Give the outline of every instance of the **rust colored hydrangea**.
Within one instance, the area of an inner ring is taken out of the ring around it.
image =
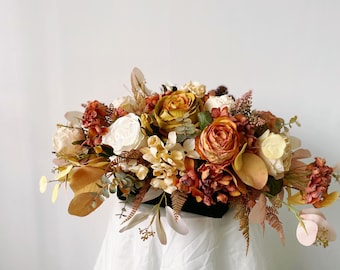
[[[308,176],[310,180],[305,190],[306,193],[304,197],[307,203],[312,204],[318,208],[320,203],[323,199],[325,194],[327,194],[328,188],[331,182],[332,177],[333,169],[325,164],[326,163],[325,159],[319,158],[315,158],[314,162],[308,165],[306,169],[311,172]]]
[[[108,126],[110,125],[109,120],[109,112],[108,107],[104,104],[96,100],[94,101],[89,101],[84,112],[82,122],[84,128],[88,129],[88,137],[84,144],[92,146],[97,145],[101,143],[102,137],[104,135],[108,132]]]

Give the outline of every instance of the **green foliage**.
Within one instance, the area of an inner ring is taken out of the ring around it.
[[[269,193],[274,196],[278,194],[282,189],[283,185],[283,180],[281,179],[276,179],[273,177],[272,176],[268,176],[268,180],[266,185],[267,185],[269,189]]]
[[[199,128],[202,130],[212,122],[213,120],[210,113],[207,111],[202,111],[204,112],[199,112],[198,114]]]

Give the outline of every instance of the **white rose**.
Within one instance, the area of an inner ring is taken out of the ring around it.
[[[146,146],[146,136],[141,132],[140,119],[138,116],[132,113],[126,115],[117,119],[109,128],[109,132],[102,137],[102,143],[110,145],[113,149],[115,154],[120,154],[124,151],[129,151],[133,149],[137,149],[140,147]]]
[[[124,109],[125,111],[130,113],[135,111],[135,110],[137,106],[136,101],[133,97],[129,96],[126,96],[115,99],[112,103],[112,105],[116,108],[120,107]]]
[[[54,135],[52,140],[53,144],[53,148],[56,153],[66,155],[75,155],[81,153],[83,148],[81,145],[74,145],[73,142],[78,141],[84,140],[85,136],[82,129],[73,127],[58,126],[57,130]]]
[[[277,134],[273,133],[267,130],[258,138],[259,149],[260,147],[259,155],[264,161],[267,167],[269,174],[276,179],[280,179],[284,176],[284,172],[289,170],[291,163],[292,153],[291,149],[291,145],[288,137],[282,134]]]
[[[233,106],[234,102],[233,98],[227,95],[222,95],[220,96],[209,96],[208,100],[205,102],[204,109],[207,111],[212,112],[210,111],[214,108],[221,108],[228,107],[229,110],[232,106]]]
[[[201,98],[205,95],[206,91],[206,86],[198,82],[190,82],[189,84],[185,84],[182,88],[183,92],[184,91],[190,92],[196,96],[196,97]]]

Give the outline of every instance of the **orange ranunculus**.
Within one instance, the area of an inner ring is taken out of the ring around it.
[[[182,91],[175,91],[168,95],[162,97],[157,103],[154,110],[154,116],[157,124],[163,134],[167,134],[171,131],[173,131],[178,127],[182,125],[185,118],[189,118],[191,120],[192,124],[196,124],[198,121],[197,113],[201,111],[202,107],[201,101],[195,97],[195,95],[191,93]]]
[[[196,151],[200,154],[201,158],[210,162],[210,163],[217,164],[230,165],[234,160],[239,152],[240,143],[240,139],[239,134],[237,131],[237,126],[229,117],[225,116],[220,116],[222,117],[215,118],[214,121],[203,130],[199,137],[196,138]]]

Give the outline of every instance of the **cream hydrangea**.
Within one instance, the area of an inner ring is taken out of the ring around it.
[[[161,189],[170,194],[177,189],[176,188],[175,184],[177,180],[177,175],[182,173],[184,170],[184,163],[185,151],[182,145],[176,142],[176,133],[171,131],[168,135],[168,141],[164,144],[162,140],[158,136],[154,135],[148,138],[148,146],[140,149],[143,154],[144,159],[152,164],[151,166],[153,173],[154,178],[151,181],[151,185],[155,188]]]

